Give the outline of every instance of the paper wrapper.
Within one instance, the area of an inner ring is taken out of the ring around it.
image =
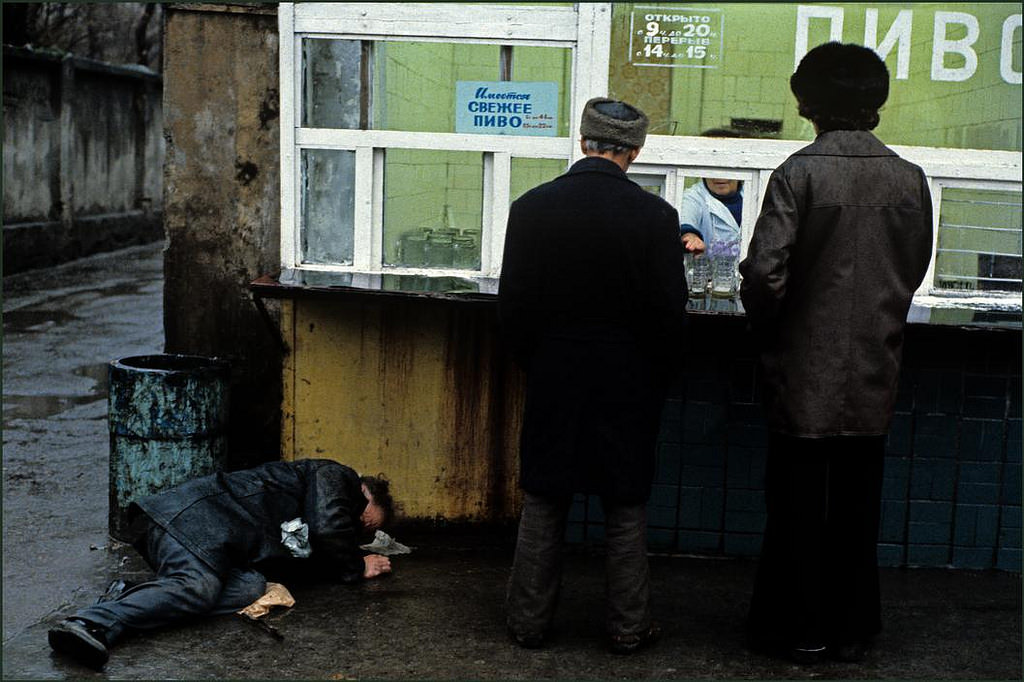
[[[272,607],[277,606],[291,607],[296,602],[286,587],[279,583],[267,582],[265,594],[248,606],[237,612],[241,615],[245,615],[254,620],[255,620],[269,613]]]

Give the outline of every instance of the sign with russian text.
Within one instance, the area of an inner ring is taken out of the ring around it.
[[[638,66],[683,67],[694,68],[717,68],[721,63],[723,39],[723,22],[721,9],[701,9],[681,8],[669,10],[640,6],[634,7],[630,20],[629,63]]]
[[[521,82],[501,81],[495,82],[457,81],[455,131],[459,133],[529,136],[557,136],[558,84],[553,82]]]

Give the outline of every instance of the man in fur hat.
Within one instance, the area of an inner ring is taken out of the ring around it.
[[[645,510],[654,471],[655,444],[662,405],[680,347],[687,295],[677,213],[668,203],[631,182],[625,174],[644,144],[649,119],[638,109],[621,101],[598,97],[587,102],[580,125],[582,158],[567,173],[524,194],[510,207],[499,296],[501,324],[510,350],[527,375],[527,392],[520,447],[523,507],[507,599],[507,622],[512,638],[523,647],[541,647],[553,618],[561,577],[560,555],[568,511],[574,492],[601,496],[606,522],[608,598],[606,625],[611,650],[628,654],[651,643],[658,632],[650,617]]]
[[[760,342],[766,405],[771,433],[766,474],[767,523],[750,612],[750,632],[754,645],[810,663],[829,655],[847,661],[860,660],[881,626],[877,549],[885,441],[896,395],[904,329],[912,297],[927,271],[933,241],[931,199],[923,170],[900,158],[870,132],[879,122],[878,110],[888,97],[889,79],[885,64],[871,49],[851,44],[828,43],[814,48],[804,57],[790,81],[802,115],[812,122],[818,136],[812,144],[794,153],[772,174],[745,261],[740,264],[742,301]]]

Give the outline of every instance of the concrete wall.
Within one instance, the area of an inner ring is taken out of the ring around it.
[[[165,171],[165,327],[167,352],[189,353],[226,358],[233,366],[229,433],[230,467],[241,466],[279,457],[281,357],[273,330],[260,316],[249,295],[248,282],[279,267],[279,191],[278,50],[276,8],[199,5],[168,5],[166,18],[164,115],[167,156]]]
[[[4,274],[10,274],[136,243],[152,242],[161,236],[163,146],[160,75],[140,67],[121,67],[75,57],[4,47],[4,109],[3,190]]]

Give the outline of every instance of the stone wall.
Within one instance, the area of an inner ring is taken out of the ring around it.
[[[9,47],[4,48],[3,82],[4,132],[3,165],[3,273],[9,274],[59,263],[89,254],[157,240],[161,235],[163,147],[160,75],[142,67],[117,66],[69,55]]]

